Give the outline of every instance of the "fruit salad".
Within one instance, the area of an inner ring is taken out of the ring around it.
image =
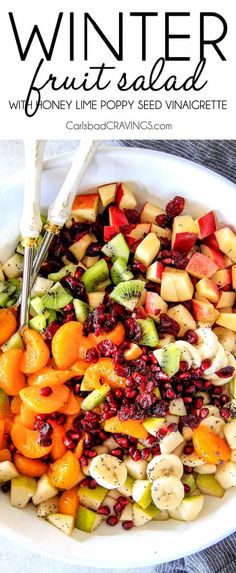
[[[68,535],[75,529],[92,533],[103,521],[109,526],[121,525],[127,531],[151,521],[178,520],[187,522],[198,518],[208,496],[223,498],[226,490],[236,486],[236,291],[236,236],[230,226],[218,226],[213,210],[195,220],[183,197],[175,196],[164,208],[148,200],[140,207],[132,190],[125,183],[108,183],[87,194],[77,196],[73,204],[70,218],[54,240],[31,291],[30,320],[22,332],[18,333],[18,314],[14,306],[21,288],[23,257],[21,243],[0,270],[0,477],[2,494],[9,494],[9,501],[15,508],[24,509],[30,501],[35,507],[35,513]]]

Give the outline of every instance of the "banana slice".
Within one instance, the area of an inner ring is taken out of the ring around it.
[[[161,476],[155,480],[152,485],[151,492],[152,498],[154,503],[158,509],[163,510],[171,510],[177,508],[181,503],[184,497],[184,487],[181,481],[177,477],[173,476]]]
[[[207,327],[204,327],[200,328],[195,331],[198,336],[201,342],[196,346],[202,361],[203,360],[207,358],[210,358],[216,354],[218,347],[219,342],[217,337],[211,329],[211,328]]]
[[[188,365],[188,368],[191,368],[192,366],[196,368],[200,367],[201,363],[201,359],[200,355],[198,351],[194,346],[187,342],[182,340],[180,340],[175,342],[176,345],[179,349],[181,353],[181,360],[186,361]]]
[[[109,454],[101,454],[92,459],[90,466],[90,475],[96,480],[98,484],[108,489],[113,489],[122,486],[125,482],[127,478],[127,469],[124,463],[115,457]]]
[[[161,455],[156,455],[149,463],[147,467],[147,474],[149,481],[154,482],[158,478],[162,476],[173,476],[180,479],[183,474],[183,465],[179,457],[173,454],[165,454]]]

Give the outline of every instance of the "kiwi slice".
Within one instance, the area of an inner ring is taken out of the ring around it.
[[[51,272],[48,276],[48,279],[54,281],[52,282],[57,282],[62,280],[65,277],[69,275],[73,275],[75,272],[78,266],[72,263],[61,268],[58,272],[52,273]]]
[[[114,261],[118,259],[121,259],[127,264],[129,257],[130,251],[128,246],[122,234],[120,233],[119,233],[110,241],[102,247],[102,252]]]
[[[99,291],[102,283],[103,283],[109,279],[109,271],[108,266],[105,260],[101,259],[91,267],[86,270],[83,275],[81,279],[84,282],[87,292]],[[107,287],[107,282],[106,285]]]
[[[116,302],[122,305],[127,309],[132,311],[135,307],[142,293],[145,286],[145,282],[138,279],[136,280],[130,280],[126,282],[121,282],[115,287],[109,297]]]
[[[73,299],[73,303],[76,317],[77,320],[83,324],[85,321],[90,311],[89,306],[88,304],[84,302],[79,299]]]
[[[57,315],[56,311],[52,309],[48,309],[48,316],[47,323],[48,325],[52,322],[57,320]]]
[[[33,318],[29,321],[29,326],[30,328],[39,332],[42,333],[46,330],[47,325],[48,311],[44,312],[46,313],[40,314],[39,314]]]
[[[1,350],[4,352],[13,348],[25,349],[24,348],[24,346],[23,341],[19,332],[14,333],[12,336],[6,343],[1,346]]]
[[[133,278],[133,274],[128,270],[127,269],[126,265],[123,259],[119,258],[114,263],[112,267],[110,272],[112,280],[112,282],[116,285],[117,285],[121,282],[127,281],[132,279]]]
[[[141,328],[142,338],[141,336],[140,344],[152,347],[156,347],[158,345],[159,339],[158,335],[154,321],[150,318],[146,318],[148,319],[138,319],[137,321],[139,324]]]
[[[34,297],[36,298],[32,298],[30,302],[30,306],[31,314],[34,316],[39,314],[43,314],[47,310],[45,306],[42,301],[42,298],[38,297]]]
[[[0,307],[5,307],[7,304],[11,295],[13,295],[16,291],[16,286],[15,286],[8,281],[3,281],[1,282],[0,283]]]
[[[65,289],[62,286],[58,281],[41,299],[42,302],[45,307],[51,309],[58,310],[68,305],[73,299],[73,298],[69,292]]]
[[[172,343],[162,348],[161,355],[161,360],[160,364],[165,373],[170,377],[174,376],[179,370],[180,359],[181,355],[180,349],[174,344],[176,343]]]

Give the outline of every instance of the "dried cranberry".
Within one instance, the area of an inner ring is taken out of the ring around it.
[[[134,260],[132,264],[132,269],[134,272],[138,272],[142,274],[145,274],[146,272],[146,266],[144,264],[137,260]],[[138,242],[138,240],[135,244],[135,251],[136,249],[136,245]],[[131,250],[132,252],[132,247]]]
[[[138,342],[141,340],[142,334],[141,328],[139,324],[134,318],[131,317],[126,319],[124,325],[125,327],[126,339],[133,342]]]
[[[46,329],[44,333],[44,337],[46,340],[51,341],[54,335],[60,327],[61,326],[59,322],[55,321],[52,321],[48,327]]]
[[[138,224],[140,221],[140,214],[137,210],[131,209],[124,209],[124,212],[129,222],[129,223],[134,224]]]
[[[163,400],[159,400],[152,406],[151,411],[151,415],[155,417],[164,417],[168,414],[169,410],[169,407],[167,402]]]
[[[161,313],[160,316],[160,321],[158,325],[158,331],[162,333],[169,334],[175,336],[177,336],[179,332],[180,328],[179,324],[165,313]]]
[[[137,419],[143,419],[144,415],[144,413],[142,409],[137,405],[139,404],[131,404],[129,405],[121,406],[120,410],[118,412],[118,417],[120,420]]]
[[[155,220],[158,226],[163,227],[161,228],[169,227],[171,222],[171,219],[164,213],[157,216],[156,216]]]
[[[169,201],[166,206],[166,213],[172,218],[173,218],[181,214],[183,210],[185,205],[185,199],[179,196],[175,196],[173,200]]]
[[[95,347],[91,347],[93,348],[88,349],[86,353],[86,361],[90,363],[95,363],[97,362],[99,358],[99,354],[97,349]]]
[[[104,243],[95,242],[95,243],[90,244],[86,251],[86,255],[92,257],[94,257],[100,255],[102,247],[103,247]]]
[[[116,362],[115,367],[115,371],[118,376],[123,377],[128,377],[130,373],[130,366],[127,364],[128,365],[118,364]]]
[[[78,298],[84,301],[86,300],[86,289],[84,283],[74,276],[67,276],[62,279],[61,283],[67,288],[68,288],[73,296],[73,297]]]
[[[116,349],[116,347],[112,341],[108,339],[106,339],[102,341],[96,346],[101,354],[106,357],[113,356]]]
[[[89,432],[94,430],[98,428],[100,420],[100,416],[97,414],[93,412],[86,412],[85,416],[81,420],[81,425],[84,430]],[[76,418],[73,423],[73,424],[76,428],[75,422]]]
[[[139,406],[145,410],[148,410],[157,400],[156,396],[152,394],[146,392],[146,393],[139,394],[136,399],[136,404],[137,402]]]
[[[194,429],[197,428],[199,424],[199,420],[197,416],[195,415],[190,414],[181,417],[181,424],[184,428],[186,426],[192,428],[190,429]]]
[[[193,345],[196,344],[198,344],[199,340],[197,333],[192,330],[187,330],[184,336],[183,337],[184,340],[189,343]]]

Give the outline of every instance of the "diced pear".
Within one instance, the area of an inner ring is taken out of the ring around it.
[[[103,502],[104,499],[107,494],[108,490],[101,486],[98,486],[94,489],[90,489],[89,487],[85,486],[81,486],[78,490],[78,495],[80,503],[86,507],[90,509],[92,509],[96,511]]]
[[[224,425],[223,430],[226,441],[228,442],[229,446],[231,449],[232,450],[236,449],[236,420],[234,420]]]
[[[165,418],[161,417],[159,418],[151,417],[147,417],[142,423],[142,424],[149,434],[153,435],[155,438],[157,432],[165,423]]]
[[[221,498],[224,496],[225,491],[218,481],[216,479],[213,474],[206,474],[204,475],[198,474],[196,480],[196,484],[198,488],[203,494],[216,497]]]
[[[41,297],[49,291],[53,285],[53,281],[47,278],[42,277],[38,276],[36,279],[31,291],[31,298],[40,297]]]
[[[199,466],[195,467],[195,472],[201,475],[204,475],[215,474],[217,467],[215,464],[205,463]]]
[[[171,453],[184,441],[182,436],[180,432],[176,431],[177,432],[171,432],[164,437],[160,442],[160,450],[162,454],[167,454]]]
[[[134,259],[140,261],[143,265],[147,266],[146,267],[150,265],[158,253],[160,248],[160,241],[155,233],[149,233],[141,242],[138,246],[135,252]]]
[[[2,267],[2,269],[7,278],[11,279],[12,278],[17,278],[21,276],[23,272],[23,260],[24,260],[23,256],[17,253],[15,253],[11,258],[6,261]]]
[[[36,492],[35,492],[32,498],[33,503],[36,505],[53,497],[59,492],[56,488],[52,486],[48,477],[46,473],[39,478],[37,485]]]
[[[185,497],[182,502],[178,509],[181,516],[183,520],[188,522],[190,521],[194,521],[199,515],[203,507],[204,501],[204,496],[200,494],[201,495],[197,495],[189,496]]]
[[[136,480],[133,485],[132,496],[135,502],[136,502],[143,508],[141,509],[146,509],[151,503],[152,502],[151,489],[151,483],[147,480]]]
[[[97,514],[96,512],[81,505],[78,509],[75,522],[75,527],[85,532],[91,532],[95,530],[100,524],[102,520],[102,516]]]
[[[135,480],[141,479],[145,479],[146,477],[146,473],[148,462],[145,460],[140,459],[142,460],[134,461],[129,455],[124,461],[125,465],[126,465],[129,476]]]
[[[45,517],[50,514],[57,513],[59,509],[59,496],[54,496],[54,497],[50,499],[40,503],[36,508],[36,511],[37,517]]]
[[[216,471],[215,476],[220,485],[225,489],[228,489],[236,486],[236,463],[232,462],[233,461],[229,461],[225,463],[218,466]]]
[[[168,316],[169,316],[179,324],[180,328],[178,335],[178,337],[183,337],[187,330],[195,330],[197,327],[196,323],[190,312],[183,305],[179,304],[170,308],[167,312]]]
[[[54,513],[46,516],[47,521],[56,527],[60,530],[65,534],[67,535],[71,535],[73,531],[75,524],[75,519],[73,516],[65,514],[58,513]]]
[[[170,414],[176,415],[179,416],[185,416],[186,414],[186,408],[184,402],[182,398],[176,398],[172,400],[171,399],[169,406],[169,410]]]
[[[169,514],[172,519],[180,521],[184,521],[184,520],[181,514],[180,513],[179,508],[174,508],[176,509],[168,510]]]
[[[6,482],[11,480],[19,475],[13,463],[9,461],[2,461],[4,462],[0,462],[0,483]]]
[[[129,476],[128,476],[124,484],[118,488],[118,492],[123,496],[127,497],[131,497],[132,496],[132,492],[134,480]]]
[[[24,508],[30,500],[34,494],[36,490],[36,479],[21,475],[16,477],[11,480],[11,491],[10,493],[11,505],[20,509]]]
[[[194,288],[190,278],[186,270],[181,270],[173,268],[166,267],[162,275],[161,291],[160,294],[162,299],[168,302],[179,302],[189,300],[193,297]]]
[[[183,474],[181,480],[183,484],[188,486],[190,489],[189,493],[184,495],[191,495],[196,489],[196,482],[193,474]]]
[[[143,525],[154,518],[158,513],[159,511],[154,504],[150,504],[146,509],[141,508],[139,504],[135,503],[133,506],[133,518],[134,524],[137,528]]]
[[[114,513],[114,506],[116,502],[116,499],[110,495],[107,495],[104,499],[102,503],[102,506],[105,506],[109,508],[111,514]],[[106,515],[102,515],[102,519],[105,519],[105,521],[107,517]],[[109,494],[113,491],[112,490],[108,492],[110,493]]]
[[[133,507],[132,503],[128,503],[124,508],[120,516],[120,521],[132,521],[133,517]]]
[[[155,521],[167,521],[170,517],[170,516],[167,510],[159,510],[159,511],[153,519]]]

